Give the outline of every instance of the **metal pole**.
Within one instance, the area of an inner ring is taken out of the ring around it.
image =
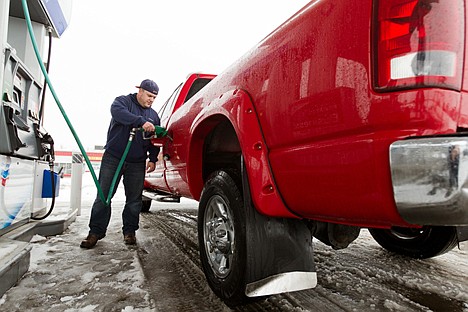
[[[9,13],[10,1],[6,0],[8,1],[1,1],[0,4],[0,44],[2,51],[2,53],[0,53],[0,64],[3,66],[0,66],[0,85],[3,86],[4,75],[5,53],[5,45],[7,42],[8,31],[9,19]],[[4,90],[4,88],[1,89]]]
[[[71,183],[70,204],[71,214],[77,209],[77,216],[81,216],[81,193],[82,187],[83,165],[83,156],[79,153],[72,153],[72,164]]]

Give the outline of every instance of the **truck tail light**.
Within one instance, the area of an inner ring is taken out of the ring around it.
[[[395,89],[433,86],[460,90],[462,81],[464,38],[465,23],[464,18],[464,0],[376,0],[374,11],[374,76],[374,87],[378,90],[391,90]]]

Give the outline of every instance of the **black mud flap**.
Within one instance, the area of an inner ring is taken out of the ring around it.
[[[312,235],[303,221],[298,219],[272,218],[262,215],[256,211],[252,204],[248,180],[246,172],[242,169],[242,183],[246,213],[246,239],[247,255],[246,278],[246,296],[251,297],[263,296],[312,288],[316,286],[317,280],[313,255]]]

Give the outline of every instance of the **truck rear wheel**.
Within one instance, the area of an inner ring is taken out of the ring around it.
[[[394,227],[389,230],[385,229],[369,229],[371,234],[378,244],[389,251],[414,258],[419,259],[431,258],[445,253],[454,248],[457,244],[457,232],[455,227],[427,226],[420,228],[408,228]]]
[[[214,293],[224,301],[227,305],[234,306],[246,301],[245,291],[246,245],[245,227],[244,223],[245,215],[243,204],[243,198],[239,186],[235,181],[237,177],[224,171],[216,171],[210,177],[205,184],[199,204],[198,223],[198,235],[202,267],[209,284]]]

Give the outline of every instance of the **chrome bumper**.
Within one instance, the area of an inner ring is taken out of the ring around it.
[[[468,137],[446,137],[442,138],[434,138],[414,139],[394,142],[390,147],[390,161],[392,181],[395,201],[399,213],[405,221],[413,224],[426,225],[468,225]]]

